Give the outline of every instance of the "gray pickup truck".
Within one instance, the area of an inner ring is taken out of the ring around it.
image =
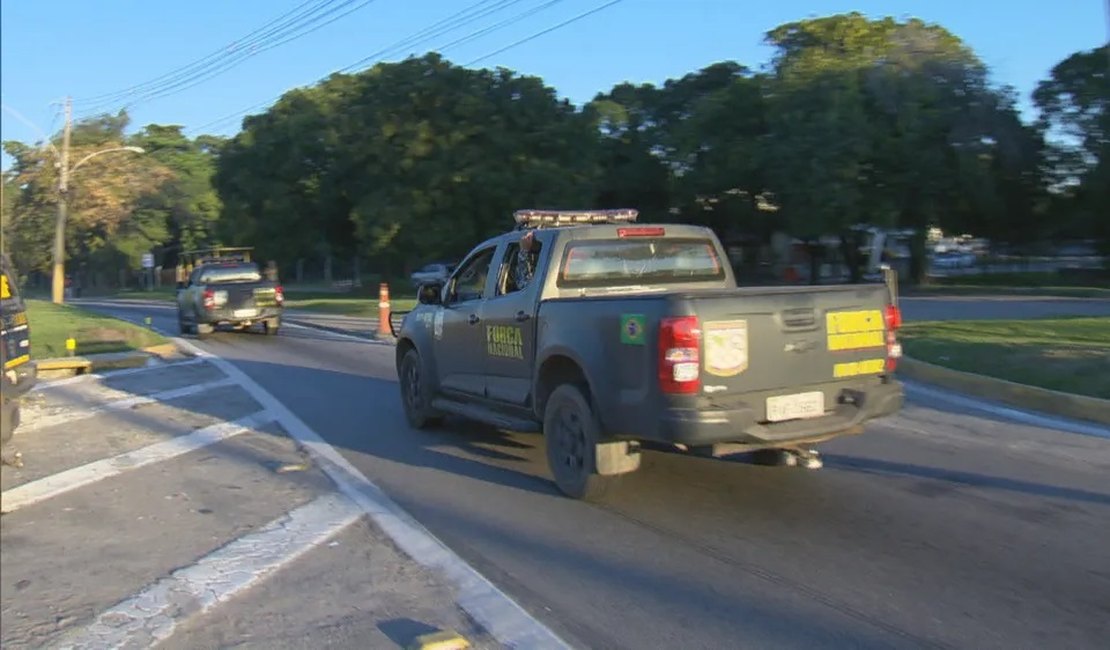
[[[179,327],[182,334],[192,334],[201,337],[210,333],[220,326],[228,326],[238,330],[247,329],[260,322],[266,334],[276,335],[280,327],[284,303],[283,288],[276,282],[265,279],[257,264],[248,261],[234,260],[225,261],[209,260],[196,267],[185,282],[178,287],[176,299]]]
[[[639,468],[641,442],[657,443],[691,453],[716,456],[755,451],[782,463],[821,466],[810,445],[844,434],[859,433],[866,421],[897,412],[903,403],[903,390],[892,374],[902,350],[895,337],[901,321],[894,278],[885,283],[824,286],[739,288],[721,245],[710,229],[688,225],[636,224],[636,210],[608,211],[517,211],[517,229],[481,243],[468,254],[446,282],[421,286],[418,306],[403,317],[397,336],[396,360],[403,406],[410,426],[423,429],[449,413],[515,431],[543,431],[549,467],[558,488],[571,498],[600,499],[617,477]]]

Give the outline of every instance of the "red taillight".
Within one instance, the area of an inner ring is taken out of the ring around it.
[[[888,331],[896,331],[902,326],[902,317],[899,309],[896,305],[888,304],[885,311],[885,322]]]
[[[283,286],[279,285],[275,287],[275,300],[278,305],[282,305],[284,300]]]
[[[695,394],[700,388],[700,354],[701,332],[697,317],[692,316],[663,318],[660,323],[658,373],[661,390],[665,393],[674,394]]]
[[[894,372],[897,367],[897,361],[902,355],[901,345],[897,341],[895,332],[902,326],[902,320],[900,309],[896,306],[892,304],[887,305],[884,313],[886,326],[886,372]]]
[[[203,305],[206,310],[214,309],[215,305],[215,294],[214,290],[210,289],[205,289],[203,293]]]
[[[626,227],[617,229],[618,238],[633,237],[660,237],[665,235],[665,229],[662,227]]]

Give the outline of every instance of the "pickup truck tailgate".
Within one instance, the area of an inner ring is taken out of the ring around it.
[[[779,390],[802,393],[805,386],[877,376],[885,372],[887,351],[885,312],[888,294],[884,285],[842,285],[829,287],[750,288],[706,294],[687,294],[691,310],[698,317],[701,333],[700,376],[703,393],[722,395]]]

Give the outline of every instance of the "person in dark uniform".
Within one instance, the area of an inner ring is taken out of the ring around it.
[[[516,290],[524,290],[533,278],[538,259],[540,244],[534,239],[534,231],[527,231],[521,238],[515,266],[513,279]]]

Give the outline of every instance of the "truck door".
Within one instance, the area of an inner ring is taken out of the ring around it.
[[[535,348],[537,295],[541,284],[540,279],[531,275],[531,270],[543,268],[539,255],[540,241],[532,242],[532,250],[522,257],[520,243],[511,240],[505,247],[496,266],[496,283],[492,295],[483,306],[486,390],[489,398],[517,406],[527,406],[531,387]]]
[[[486,386],[483,373],[485,349],[483,319],[483,300],[487,294],[487,286],[492,285],[489,276],[497,245],[492,245],[475,251],[459,266],[445,288],[442,308],[436,311],[433,324],[435,356],[441,389],[473,395],[484,396]]]

